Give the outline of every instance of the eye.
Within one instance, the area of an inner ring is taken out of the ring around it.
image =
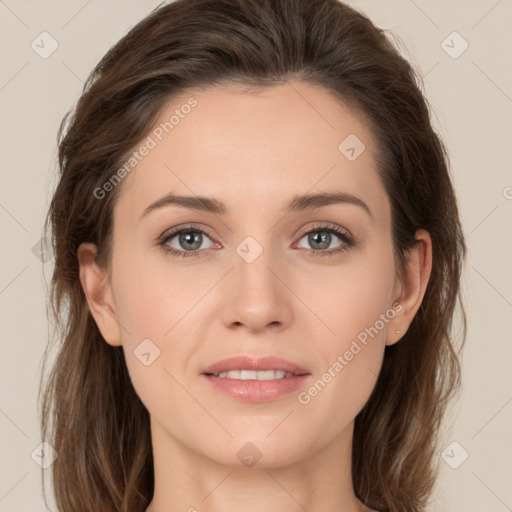
[[[205,253],[204,249],[210,248],[214,244],[204,247],[205,237],[211,240],[210,236],[204,231],[198,228],[191,226],[188,226],[165,233],[159,240],[159,245],[167,252],[179,257],[200,256],[204,255]]]
[[[209,234],[201,229],[190,225],[180,228],[176,228],[169,232],[164,233],[158,240],[158,244],[162,247],[164,251],[174,256],[183,257],[195,256],[197,257],[204,256],[209,252],[205,250],[215,246],[220,248],[220,244],[213,242]],[[356,244],[349,233],[334,225],[326,224],[312,226],[313,228],[303,234],[300,240],[306,239],[312,248],[305,253],[309,256],[318,257],[333,256],[344,252]],[[326,250],[336,238],[341,242],[338,246],[331,250]],[[211,244],[204,244],[207,239],[210,240]]]
[[[300,240],[306,239],[307,243],[312,247],[308,255],[314,257],[333,256],[344,252],[356,244],[350,234],[333,225],[323,225],[315,225],[314,228],[305,233]],[[326,250],[337,237],[342,243],[332,250],[326,251]]]

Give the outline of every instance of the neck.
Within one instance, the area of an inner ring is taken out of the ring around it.
[[[368,510],[356,497],[353,490],[351,471],[351,449],[353,422],[337,436],[330,445],[318,448],[312,453],[305,453],[291,462],[268,458],[266,464],[245,467],[238,459],[231,464],[226,464],[205,456],[192,448],[185,446],[166,432],[152,419],[151,427],[154,451],[155,489],[153,500],[146,512],[223,512],[231,510],[278,512],[289,510],[316,512],[359,512]],[[238,445],[232,449],[238,451]],[[226,451],[232,447],[225,446]]]

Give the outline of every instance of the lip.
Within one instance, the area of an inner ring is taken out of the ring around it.
[[[217,390],[239,401],[256,403],[275,400],[303,386],[311,377],[311,372],[287,360],[270,356],[256,359],[245,356],[239,356],[220,361],[206,368],[201,375]],[[235,370],[242,369],[257,371],[275,370],[294,374],[293,376],[280,379],[266,380],[244,380],[218,377],[215,375],[225,371]]]

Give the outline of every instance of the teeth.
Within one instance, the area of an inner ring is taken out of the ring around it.
[[[267,371],[239,370],[233,370],[229,371],[225,371],[220,373],[216,376],[220,378],[228,378],[242,380],[269,380],[280,379],[284,378],[293,377],[293,374],[288,372],[271,370]]]

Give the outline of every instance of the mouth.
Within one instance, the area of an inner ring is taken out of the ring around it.
[[[301,387],[312,374],[308,371],[289,361],[273,357],[267,357],[256,359],[245,356],[240,356],[221,361],[205,369],[201,375],[209,381],[214,389],[240,401],[251,402],[262,402],[277,399]]]

